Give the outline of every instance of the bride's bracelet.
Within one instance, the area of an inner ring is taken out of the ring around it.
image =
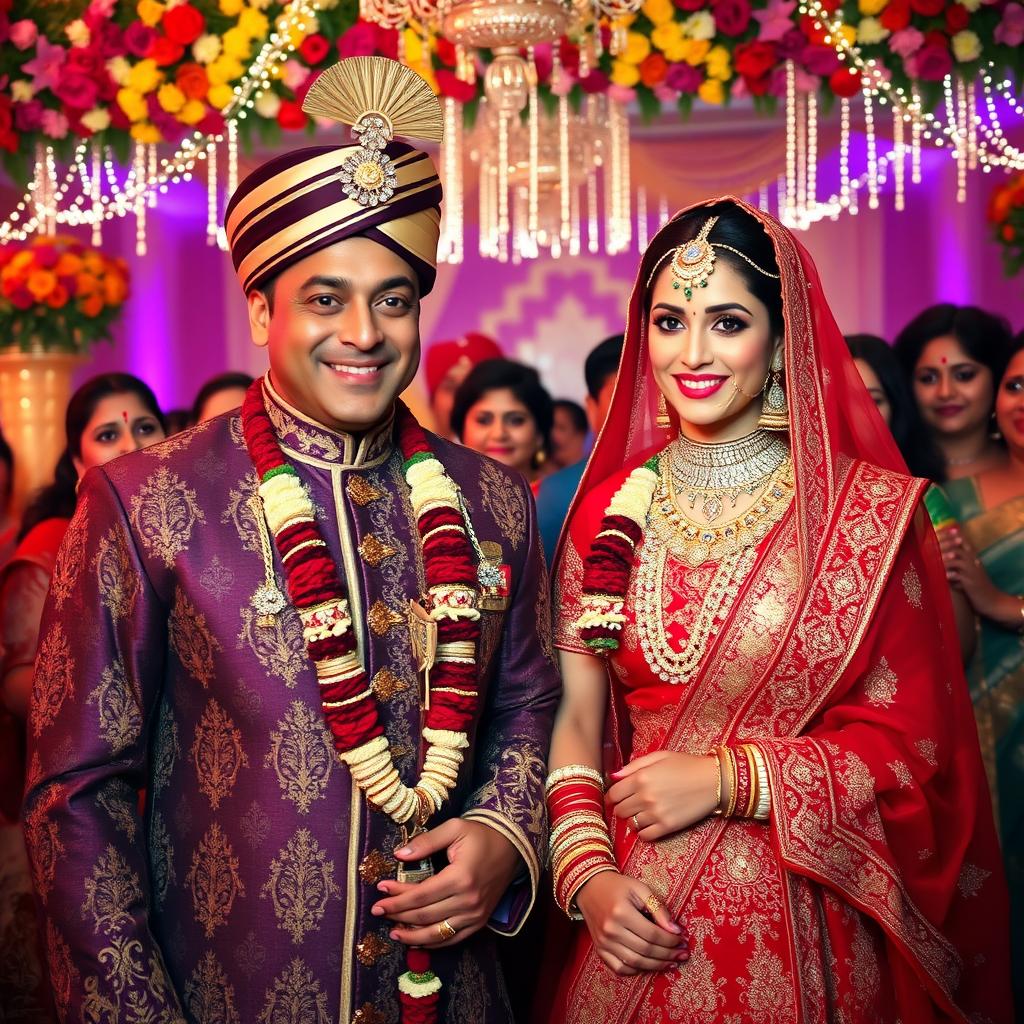
[[[708,752],[717,758],[719,771],[716,789],[716,804],[713,815],[727,817],[744,817],[756,820],[767,820],[770,813],[770,792],[767,768],[763,755],[756,745],[751,743],[742,743],[734,746],[721,745]]]
[[[574,905],[575,895],[583,885],[597,874],[616,869],[610,833],[604,817],[603,785],[600,773],[586,765],[569,765],[551,772],[545,785],[551,830],[550,835],[550,856],[555,898],[557,903],[571,919],[578,920],[582,917]]]

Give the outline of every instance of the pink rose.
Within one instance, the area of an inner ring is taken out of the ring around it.
[[[124,46],[128,53],[143,59],[149,51],[156,37],[156,31],[140,21],[133,21],[125,31],[123,38]]]
[[[721,33],[730,36],[740,36],[745,32],[751,19],[751,9],[749,0],[713,0],[712,11],[716,26]]]
[[[1002,20],[995,30],[994,35],[995,41],[1004,45],[1012,47],[1017,47],[1024,43],[1024,7],[1019,4],[1008,4],[1004,11]]]
[[[354,56],[371,56],[375,54],[377,49],[377,35],[376,28],[373,24],[359,19],[338,39],[337,46],[339,57],[344,58]]]
[[[22,19],[10,25],[9,32],[9,38],[16,48],[23,51],[34,45],[38,37],[38,29],[35,23],[29,19]]]
[[[68,107],[82,111],[91,109],[96,103],[98,89],[96,83],[86,75],[73,70],[63,72],[54,92]]]
[[[91,0],[88,10],[89,15],[99,18],[110,18],[116,5],[117,0]]]
[[[15,127],[20,131],[27,132],[35,132],[41,130],[42,126],[43,104],[38,100],[34,99],[26,102],[15,103],[13,107]]]
[[[44,134],[53,139],[62,139],[66,137],[68,133],[68,121],[64,114],[58,111],[51,109],[47,109],[43,111],[42,120],[42,130]]]
[[[949,49],[944,45],[929,43],[910,58],[907,62],[913,61],[916,68],[916,76],[924,81],[941,81],[952,71],[953,61]]]
[[[703,81],[703,75],[697,68],[685,62],[671,64],[667,73],[665,84],[678,92],[692,94],[696,93]]]
[[[300,63],[299,61],[293,59],[287,61],[282,70],[282,82],[286,87],[294,92],[304,83],[311,73],[309,68]]]
[[[635,101],[637,93],[635,89],[629,87],[618,85],[613,83],[608,85],[606,95],[613,101],[623,104],[628,104]],[[674,93],[669,92],[670,98],[674,100]]]
[[[839,68],[841,62],[835,50],[829,45],[823,45],[807,44],[800,57],[800,61],[806,70],[812,74],[821,77],[828,77]]]
[[[599,94],[606,91],[610,83],[608,76],[602,71],[598,69],[594,69],[585,77],[580,79],[579,83],[584,93],[591,94]]]
[[[910,26],[893,34],[889,40],[890,50],[905,59],[918,51],[924,43],[924,35],[917,29]]]

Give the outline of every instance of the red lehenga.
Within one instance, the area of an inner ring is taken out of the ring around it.
[[[768,761],[772,806],[769,822],[712,817],[662,841],[643,843],[621,822],[614,832],[618,869],[647,883],[689,929],[692,956],[681,968],[622,979],[600,962],[584,925],[578,925],[572,955],[561,962],[551,1024],[738,1024],[742,1022],[918,1024],[948,1020],[1010,1022],[1006,891],[968,692],[960,667],[948,593],[935,538],[920,502],[924,483],[908,478],[892,441],[868,398],[825,301],[810,256],[776,220],[740,203],[762,222],[773,241],[781,271],[795,494],[789,508],[758,546],[753,563],[705,637],[700,664],[685,686],[662,682],[651,668],[650,622],[636,623],[639,567],[646,545],[658,543],[648,529],[634,563],[622,648],[611,658],[611,731],[620,763],[661,748],[702,754],[719,743],[753,742]],[[609,419],[594,449],[558,555],[559,647],[589,653],[576,633],[583,563],[607,503],[631,469],[667,444],[673,432],[656,426],[656,391],[646,359],[643,275],[632,296],[625,348]],[[715,566],[687,567],[666,554],[661,617],[670,647],[685,638]]]

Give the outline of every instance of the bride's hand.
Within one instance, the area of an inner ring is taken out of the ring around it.
[[[689,959],[688,938],[684,929],[672,919],[665,908],[644,883],[612,871],[605,871],[591,878],[577,892],[575,902],[583,916],[598,954],[613,973],[620,976],[632,976],[644,971],[663,971]],[[658,907],[652,921],[645,915],[645,909],[650,913],[648,900]]]
[[[682,830],[703,819],[715,809],[719,768],[718,759],[714,755],[698,756],[678,752],[658,751],[634,760],[610,776],[617,782],[606,792],[617,818],[629,820],[641,840],[652,841]]]

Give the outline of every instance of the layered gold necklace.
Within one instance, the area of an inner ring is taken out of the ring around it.
[[[677,463],[693,447],[721,451],[725,445],[701,446],[673,443],[659,456],[660,479],[652,501],[635,580],[637,632],[642,651],[651,670],[664,683],[687,684],[699,668],[718,624],[730,609],[744,579],[756,562],[758,546],[785,514],[791,501],[794,487],[792,464],[784,442],[782,459],[762,482],[763,492],[751,508],[735,518],[718,525],[699,524],[690,519],[681,508],[674,488],[681,475]],[[666,590],[668,584],[667,561],[669,556],[692,569],[710,562],[718,564],[688,631],[687,639],[677,648],[671,643],[666,622],[666,608],[671,602]],[[743,489],[750,485],[739,480],[734,459],[731,486]],[[764,448],[747,446],[760,463]],[[755,469],[751,465],[745,472],[751,478]],[[684,468],[689,480],[697,475]]]

